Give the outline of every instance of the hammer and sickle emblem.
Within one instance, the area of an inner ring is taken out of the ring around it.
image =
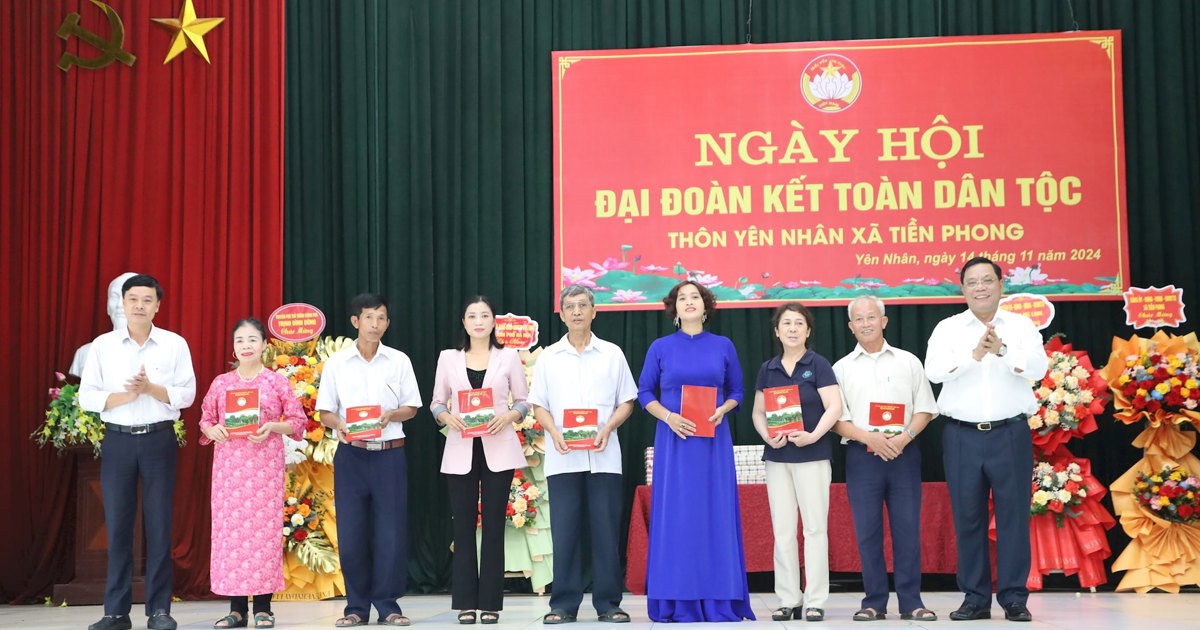
[[[55,35],[67,41],[73,35],[86,42],[101,51],[101,55],[94,58],[82,58],[69,52],[63,52],[56,66],[65,72],[73,65],[89,69],[99,69],[109,65],[114,61],[119,61],[128,66],[133,66],[137,56],[123,49],[125,34],[123,23],[120,17],[112,7],[98,0],[89,0],[106,13],[110,25],[111,39],[105,39],[79,25],[81,14],[73,12],[66,16]]]

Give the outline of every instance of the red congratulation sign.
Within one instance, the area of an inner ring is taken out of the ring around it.
[[[297,343],[307,341],[319,336],[325,327],[326,321],[324,314],[314,306],[303,303],[292,303],[277,308],[270,316],[267,323],[270,334],[275,337],[284,341]]]
[[[496,335],[500,343],[506,347],[527,350],[537,344],[539,328],[538,322],[527,316],[508,313],[495,318]]]
[[[866,291],[898,303],[959,303],[958,270],[971,256],[986,255],[1002,266],[1006,291],[1047,295],[1054,299],[1119,299],[1129,277],[1125,185],[1120,31],[563,52],[553,52],[555,293],[571,282],[592,287],[600,309],[652,309],[679,280],[690,279],[712,289],[723,306],[773,306],[791,300],[839,305]]]
[[[1006,296],[1001,300],[999,306],[1006,311],[1026,316],[1030,318],[1039,330],[1047,328],[1052,321],[1055,314],[1055,306],[1043,295],[1024,293],[1019,293]]]
[[[1124,309],[1127,316],[1126,324],[1138,329],[1149,327],[1176,327],[1187,320],[1184,314],[1183,289],[1176,289],[1174,285],[1169,285],[1163,288],[1151,287],[1147,289],[1132,287],[1123,294],[1125,301]]]

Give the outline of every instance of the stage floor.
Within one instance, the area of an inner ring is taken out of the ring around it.
[[[1031,596],[1029,606],[1034,616],[1034,624],[1017,626],[1003,620],[1002,608],[992,607],[993,620],[962,623],[961,628],[1002,627],[1032,627],[1099,630],[1124,630],[1132,628],[1171,628],[1200,627],[1195,613],[1200,604],[1200,593],[1138,595],[1129,593],[1040,593]],[[34,630],[84,629],[102,615],[101,607],[0,606],[0,628],[18,628]],[[772,622],[768,615],[775,598],[768,593],[752,593],[751,598],[759,621],[707,625],[703,627],[791,626],[798,628],[862,628],[864,623],[851,621],[851,615],[858,609],[861,593],[836,593],[829,600],[824,624],[808,624],[802,621]],[[276,603],[277,627],[298,630],[329,630],[340,615],[344,600]],[[413,619],[415,628],[458,628],[447,595],[433,596],[407,596],[400,601],[405,613]],[[548,598],[531,595],[513,595],[506,597],[499,628],[541,628],[541,616],[548,611]],[[873,630],[891,628],[939,628],[960,627],[960,623],[948,621],[947,614],[961,603],[961,594],[949,592],[935,592],[924,595],[925,604],[939,614],[940,621],[929,623],[900,621],[892,603],[892,618],[866,625]],[[175,602],[172,612],[181,629],[204,629],[228,611],[224,601]],[[633,616],[633,623],[619,626],[631,630],[653,626],[647,618],[645,597],[628,595],[622,607]],[[612,628],[611,624],[598,623],[586,600],[579,622],[570,627]],[[133,628],[146,628],[140,605],[134,605]]]

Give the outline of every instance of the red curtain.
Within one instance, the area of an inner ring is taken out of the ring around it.
[[[198,384],[197,404],[185,411],[189,443],[180,452],[174,514],[175,595],[186,598],[208,595],[210,449],[198,447],[199,402],[213,377],[226,369],[231,356],[230,325],[244,315],[265,318],[282,297],[284,0],[193,0],[198,17],[225,17],[225,21],[203,37],[212,65],[190,49],[164,65],[172,36],[150,18],[179,18],[185,0],[108,0],[125,24],[124,48],[138,57],[132,68],[117,62],[97,70],[55,67],[64,50],[88,59],[103,54],[76,36],[65,42],[54,34],[69,12],[79,12],[82,26],[106,40],[112,31],[102,9],[84,0],[23,0],[0,5],[0,205],[0,262],[6,297],[0,324],[8,340],[0,371],[7,411],[2,418],[0,507],[6,514],[0,551],[0,598],[13,602],[33,602],[72,577],[74,460],[36,447],[28,436],[42,418],[56,370],[65,372],[77,347],[112,327],[105,312],[106,285],[119,273],[133,271],[156,275],[166,292],[155,324],[183,335],[191,347]]]

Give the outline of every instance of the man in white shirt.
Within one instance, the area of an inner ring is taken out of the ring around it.
[[[336,431],[341,442],[334,458],[335,496],[338,512],[339,555],[347,593],[343,616],[335,622],[335,628],[362,625],[368,622],[371,606],[377,610],[379,625],[406,626],[412,623],[403,614],[397,600],[406,592],[407,566],[407,485],[404,422],[412,418],[422,404],[410,360],[404,353],[380,343],[390,323],[388,301],[378,294],[359,294],[350,302],[351,322],[358,332],[355,345],[329,357],[324,366],[316,405],[322,424]],[[379,406],[382,435],[377,438],[351,441],[346,438],[347,410],[352,407]]]
[[[554,506],[553,566],[554,580],[549,613],[542,618],[545,625],[574,622],[583,598],[581,538],[579,534],[587,522],[591,535],[590,542],[593,579],[592,600],[600,622],[627,623],[631,617],[620,608],[624,584],[619,562],[620,517],[622,510],[622,466],[617,428],[632,414],[638,389],[621,348],[599,338],[590,331],[596,314],[592,290],[580,285],[568,285],[560,293],[560,316],[569,332],[543,351],[535,366],[533,383],[528,400],[554,448],[546,448],[545,472]],[[598,428],[593,450],[569,450],[563,436],[564,409],[596,409]]]
[[[84,410],[99,413],[106,427],[101,453],[101,480],[108,544],[104,616],[88,630],[128,630],[132,625],[129,617],[132,601],[132,545],[139,479],[141,483],[146,542],[145,607],[150,630],[174,630],[177,624],[170,615],[172,588],[171,534],[177,448],[173,427],[182,410],[194,403],[196,383],[188,345],[181,336],[152,325],[164,291],[154,277],[140,274],[127,278],[120,289],[127,325],[94,339],[82,372],[78,401]]]
[[[966,596],[961,607],[949,615],[952,620],[990,619],[991,579],[988,539],[988,493],[993,497],[997,531],[997,598],[1009,621],[1031,621],[1026,583],[1031,563],[1029,528],[1033,450],[1027,419],[1037,406],[1030,382],[1042,379],[1049,366],[1040,334],[1028,318],[998,309],[1003,289],[1001,268],[985,257],[967,260],[960,273],[961,288],[969,310],[942,320],[935,328],[928,343],[925,370],[930,381],[943,384],[938,400],[938,410],[947,422],[942,436],[946,477],[951,498],[958,553],[957,583]]]
[[[852,617],[859,622],[886,618],[888,599],[888,575],[883,546],[883,508],[886,503],[892,537],[895,586],[902,620],[935,621],[938,616],[924,606],[920,591],[921,580],[920,519],[922,497],[920,448],[912,443],[937,413],[936,401],[919,359],[909,352],[893,347],[883,337],[888,322],[883,302],[877,296],[859,296],[848,304],[849,327],[859,344],[833,366],[843,398],[843,415],[833,430],[844,438],[846,448],[846,482],[859,550],[865,595],[859,611]]]

